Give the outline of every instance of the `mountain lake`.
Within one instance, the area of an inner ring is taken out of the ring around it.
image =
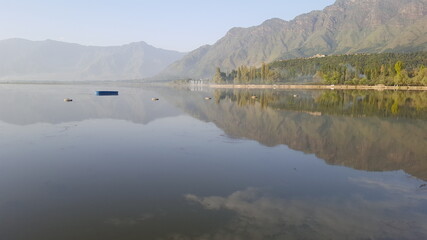
[[[132,84],[0,84],[0,240],[62,240],[219,239],[427,239],[427,91],[421,91],[217,89],[197,86],[179,87]],[[118,96],[96,96],[95,91],[120,91]]]

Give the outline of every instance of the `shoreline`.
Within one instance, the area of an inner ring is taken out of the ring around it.
[[[373,86],[365,85],[316,85],[312,84],[304,85],[278,84],[177,84],[171,84],[177,86],[190,86],[209,87],[215,89],[292,89],[321,90],[325,89],[336,90],[375,90],[379,91],[386,90],[398,90],[421,91],[427,91],[427,86],[391,86],[377,85]],[[127,84],[131,85],[135,84],[150,85],[168,85],[171,83],[163,82],[144,82],[122,81],[55,81],[50,82],[48,81],[28,81],[6,82],[1,82],[0,80],[0,85],[95,85],[106,84],[110,85],[123,84]]]
[[[207,84],[206,86],[213,88],[222,89],[220,88],[227,89],[234,89],[232,88],[241,89],[307,89],[311,90],[320,89],[329,89],[333,90],[337,89],[342,90],[380,90],[378,91],[385,90],[402,90],[423,91],[427,91],[427,86],[379,86],[357,85],[289,85],[285,84],[275,85],[263,85],[247,84],[249,85],[241,84],[232,85],[224,84]]]

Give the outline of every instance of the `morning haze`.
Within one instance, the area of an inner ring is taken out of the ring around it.
[[[70,81],[123,80],[142,79],[156,74],[170,64],[184,56],[184,53],[174,51],[159,49],[142,42],[133,43],[120,46],[108,47],[102,47],[86,46],[49,40],[41,41],[32,41],[21,39],[9,39],[0,41],[0,80],[7,81],[22,80],[33,81]]]
[[[103,1],[5,0],[0,3],[0,85],[0,240],[139,240],[143,239],[170,240],[291,240],[296,239],[319,240],[404,240],[427,239],[427,0],[401,0],[199,1],[194,0],[168,1],[107,0]]]

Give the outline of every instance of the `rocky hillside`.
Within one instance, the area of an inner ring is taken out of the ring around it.
[[[301,15],[290,21],[275,19],[268,20],[258,26],[247,28],[233,28],[222,38],[213,45],[204,46],[190,53],[166,69],[159,77],[164,78],[189,77],[197,78],[212,77],[216,66],[225,71],[229,71],[241,65],[259,65],[263,62],[269,62],[279,59],[286,59],[312,56],[316,54],[340,54],[366,52],[374,53],[381,52],[423,51],[427,50],[427,0],[337,0],[334,4],[321,11],[314,11]]]

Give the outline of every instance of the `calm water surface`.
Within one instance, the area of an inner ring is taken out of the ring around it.
[[[132,86],[70,85],[0,85],[0,239],[11,240],[126,239],[427,239],[427,92],[324,91],[224,90],[196,90]],[[93,93],[97,90],[119,90],[119,96],[99,97]],[[63,102],[66,97],[73,98],[74,102]],[[151,101],[151,97],[159,97],[160,101]]]

